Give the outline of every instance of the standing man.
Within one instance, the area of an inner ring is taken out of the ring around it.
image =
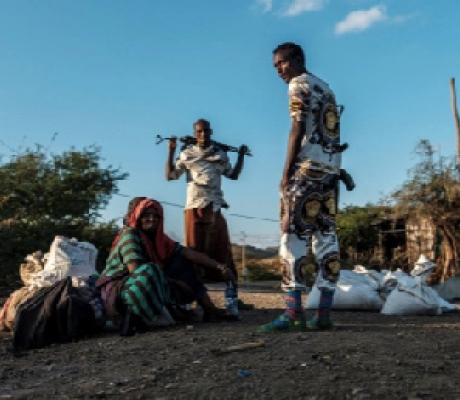
[[[280,254],[283,264],[283,274],[282,287],[286,294],[286,309],[284,313],[271,322],[260,327],[260,331],[265,332],[312,329],[329,329],[333,327],[329,313],[340,268],[339,255],[339,247],[336,231],[337,182],[341,174],[340,167],[341,162],[340,129],[339,121],[340,113],[334,94],[326,83],[306,70],[304,53],[301,47],[293,42],[280,44],[273,52],[273,65],[281,79],[288,84],[289,108],[291,123],[285,162],[280,184],[281,200],[281,233]],[[301,294],[306,288],[302,268],[303,263],[310,252],[311,247],[319,269],[316,283],[321,293],[319,307],[314,317],[306,323],[301,302]]]
[[[235,277],[234,281],[227,281],[227,287],[225,293],[225,303],[228,314],[238,319],[238,306],[236,281],[237,273],[233,259],[230,240],[226,221],[221,212],[221,208],[227,208],[228,204],[224,200],[221,188],[221,175],[233,180],[237,180],[243,167],[244,155],[249,149],[244,145],[240,146],[236,163],[233,169],[226,152],[211,142],[212,129],[209,121],[200,118],[193,125],[196,144],[187,146],[180,154],[176,162],[174,163],[176,140],[169,140],[169,151],[166,166],[166,180],[177,180],[185,171],[187,178],[187,197],[185,211],[185,242],[186,246],[206,254],[220,263],[227,265]],[[223,280],[221,276],[212,276],[208,274],[204,277],[218,282]]]

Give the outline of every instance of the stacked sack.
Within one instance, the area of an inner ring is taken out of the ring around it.
[[[385,270],[381,271],[369,270],[362,266],[356,266],[353,271],[341,270],[334,297],[333,309],[364,310],[375,310],[387,315],[436,315],[457,310],[456,306],[447,302],[432,288],[426,284],[426,279],[435,267],[434,263],[421,255],[410,275],[401,270],[391,271]],[[319,301],[319,290],[315,283],[305,305],[306,309],[317,309]]]
[[[333,309],[364,310],[380,310],[383,304],[383,301],[379,294],[379,290],[381,278],[380,273],[372,270],[368,270],[362,266],[356,266],[354,270],[341,270],[334,297],[333,305]],[[317,309],[319,302],[320,292],[316,284],[315,284],[308,296],[305,307],[308,309]]]
[[[18,308],[38,292],[42,288],[51,286],[65,278],[72,277],[72,285],[75,287],[86,287],[89,283],[92,287],[94,284],[94,279],[89,279],[97,275],[96,267],[97,249],[91,243],[85,242],[81,242],[74,238],[70,239],[63,236],[56,236],[51,244],[49,252],[44,255],[41,251],[37,251],[27,256],[24,263],[19,267],[19,273],[24,286],[11,294],[3,306],[0,312],[0,331],[9,331],[13,330],[14,322]]]

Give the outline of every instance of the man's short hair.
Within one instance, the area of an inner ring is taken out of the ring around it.
[[[205,126],[205,128],[210,129],[211,129],[211,125],[209,121],[205,119],[201,118],[197,120],[193,123],[193,129],[195,129],[196,125],[200,124]]]
[[[303,50],[300,45],[295,44],[297,43],[290,42],[286,42],[279,45],[273,50],[273,54],[275,54],[281,51],[285,52],[286,55],[289,59],[298,58],[301,60],[303,66],[305,66],[305,56]]]

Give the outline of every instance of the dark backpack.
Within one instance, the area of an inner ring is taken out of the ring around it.
[[[13,333],[13,343],[15,350],[22,350],[47,346],[52,343],[59,343],[73,341],[96,331],[97,327],[93,309],[90,304],[82,289],[73,287],[71,278],[69,277],[56,283],[50,287],[43,288],[18,308]]]

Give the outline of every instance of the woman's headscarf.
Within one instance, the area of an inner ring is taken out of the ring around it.
[[[125,220],[125,225],[137,230],[137,231],[140,236],[147,254],[151,261],[161,265],[164,265],[173,252],[177,243],[164,233],[164,224],[163,209],[160,203],[155,200],[147,198],[136,198],[132,200],[137,200],[137,204],[131,202]],[[142,213],[148,209],[152,209],[159,217],[158,223],[155,231],[151,233],[141,230],[140,221]],[[119,235],[111,246],[114,247],[119,239]]]

